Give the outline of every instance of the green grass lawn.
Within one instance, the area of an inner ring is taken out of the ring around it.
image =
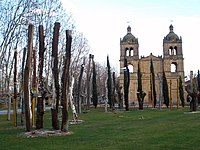
[[[114,113],[110,112],[105,113],[103,108],[92,109],[88,113],[79,115],[79,119],[84,120],[83,124],[71,125],[68,127],[73,133],[72,135],[56,137],[48,137],[26,138],[20,135],[25,132],[25,129],[19,126],[17,128],[13,128],[13,121],[6,121],[6,115],[0,115],[0,149],[5,150],[40,150],[38,149],[57,150],[97,150],[143,150],[149,149],[156,150],[175,150],[177,149],[200,150],[200,113],[192,114],[184,114],[184,112],[189,112],[189,108],[183,109],[174,109],[171,111],[164,109],[162,111],[149,109],[145,109],[143,112],[136,109],[131,109],[127,112],[118,112]],[[45,112],[45,129],[51,129],[51,119],[50,112]]]

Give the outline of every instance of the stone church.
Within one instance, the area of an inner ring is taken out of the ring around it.
[[[150,66],[151,58],[153,63],[155,76],[156,92],[157,105],[159,100],[163,103],[163,95],[161,90],[162,88],[161,84],[162,82],[162,78],[163,71],[164,69],[167,80],[169,89],[171,80],[171,92],[173,105],[177,103],[178,95],[177,86],[178,84],[177,79],[181,76],[183,83],[184,87],[184,61],[182,49],[182,38],[175,34],[172,25],[169,26],[169,33],[164,37],[163,42],[163,54],[160,56],[154,56],[152,53],[148,56],[144,57],[139,55],[139,40],[131,32],[131,28],[129,25],[127,28],[127,33],[120,41],[120,68],[125,68],[124,67],[124,59],[127,59],[128,66],[130,73],[129,99],[129,103],[138,103],[137,98],[138,79],[137,78],[138,64],[139,62],[142,75],[142,83],[143,91],[147,94],[144,100],[144,103],[151,104],[151,100],[150,79]],[[123,88],[124,78],[124,70],[120,69],[120,84]],[[170,88],[169,91],[170,94]]]

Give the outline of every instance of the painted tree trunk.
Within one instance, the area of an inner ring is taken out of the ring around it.
[[[33,80],[32,81],[33,85],[32,100],[32,106],[31,104],[32,112],[32,127],[34,127],[35,121],[35,107],[37,96],[37,88],[36,73],[36,48],[34,48],[33,53]]]
[[[57,104],[53,104],[53,106],[51,110],[52,114],[52,127],[53,129],[58,130],[59,128],[58,112],[59,100],[60,96],[59,83],[59,79],[58,62],[58,45],[59,35],[60,23],[58,22],[57,21],[54,25],[53,39],[52,46],[52,53],[53,63],[53,67],[52,69],[54,81],[56,96],[55,95],[56,100],[52,100]]]
[[[92,56],[93,55],[89,54],[89,61],[87,73],[87,104],[86,109],[89,110],[90,108],[90,93],[91,95],[90,89],[90,85],[91,73],[91,69],[90,65],[91,67],[91,62]]]
[[[69,102],[72,110],[73,116],[74,121],[77,121],[78,117],[77,113],[76,112],[75,106],[73,100],[73,92],[74,82],[74,78],[72,75],[71,84],[71,85],[69,89]]]
[[[31,67],[31,59],[32,55],[33,39],[33,33],[34,27],[31,23],[28,28],[28,48],[26,63],[24,74],[24,94],[25,110],[26,126],[26,130],[28,133],[31,129],[30,112],[30,106],[29,101],[30,103],[30,97],[29,82],[29,78]]]
[[[81,95],[80,97],[81,91],[81,83],[84,69],[84,64],[85,66],[84,60],[83,63],[81,66],[80,75],[79,74],[78,88],[78,113],[81,113]]]
[[[43,73],[44,57],[45,48],[44,45],[44,30],[42,25],[40,25],[39,28],[39,67],[38,65],[39,71],[39,83],[38,92],[39,94],[37,100],[37,112],[36,125],[36,129],[40,129],[43,128],[43,123],[44,107],[44,101],[46,93],[44,90],[43,77]]]
[[[120,82],[121,81],[117,80],[116,91],[117,89],[118,101],[118,105],[119,109],[122,109],[123,107],[123,100],[122,96],[123,98],[122,87],[120,86]]]
[[[8,105],[7,116],[7,120],[10,120],[11,116],[10,118],[11,103],[11,99],[10,90],[9,85],[10,87],[10,81],[6,72],[6,91],[8,95],[7,97]],[[3,88],[2,87],[2,89],[3,89]],[[2,92],[3,92],[3,91],[2,90]],[[2,94],[3,96],[3,93]]]
[[[182,107],[186,106],[185,105],[184,92],[182,82],[181,76],[179,76],[179,93],[180,97],[179,95],[180,98]]]
[[[12,97],[10,93],[10,88],[9,90],[10,86],[10,79],[13,67],[14,59],[15,59],[14,56],[11,62],[11,66],[10,69],[11,67],[9,74],[8,73],[8,62],[6,65],[6,86],[7,92],[6,90],[8,97],[8,107],[7,116],[7,120],[10,120],[10,116],[11,112],[10,114],[11,110],[11,97]],[[3,93],[4,91],[3,89],[2,94],[3,95],[5,94]]]
[[[142,74],[141,74],[139,62],[138,63],[138,70],[137,74],[138,78],[138,84],[137,95],[139,106],[139,110],[143,110],[144,96],[145,98],[146,94],[142,89]]]
[[[66,33],[66,52],[65,54],[64,65],[62,77],[62,94],[61,98],[62,112],[62,120],[61,131],[66,132],[68,132],[68,100],[69,84],[69,71],[71,56],[71,43],[72,41],[71,30],[67,30]]]
[[[17,50],[15,50],[14,57],[14,96],[13,103],[14,111],[13,109],[14,113],[13,111],[14,119],[14,127],[17,127]]]
[[[22,73],[21,82],[21,87],[22,85],[21,90],[21,104],[22,102],[21,107],[22,107],[21,110],[21,126],[24,126],[24,117],[25,119],[24,110],[25,109],[24,106],[25,108],[24,103],[24,94],[23,96],[24,88],[24,64],[26,56],[26,50],[27,52],[26,48],[24,48],[22,62],[22,70],[21,75]]]

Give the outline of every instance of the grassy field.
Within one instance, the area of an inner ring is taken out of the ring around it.
[[[189,112],[189,108],[183,109],[174,109],[171,111],[165,109],[161,111],[157,110],[147,109],[140,111],[136,109],[132,109],[127,112],[118,111],[114,113],[110,112],[105,113],[103,108],[96,109],[92,109],[88,113],[79,115],[79,119],[84,120],[83,124],[70,125],[70,129],[73,133],[72,135],[56,137],[48,137],[26,138],[20,135],[26,130],[21,127],[13,128],[13,121],[6,121],[6,115],[0,115],[0,149],[5,150],[40,150],[38,149],[46,150],[61,150],[65,149],[70,150],[141,150],[175,150],[177,149],[200,150],[200,113],[193,114],[183,113],[185,112]],[[45,112],[45,129],[51,129],[51,119],[50,112]]]

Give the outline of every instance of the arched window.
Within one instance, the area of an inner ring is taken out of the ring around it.
[[[174,53],[172,54],[177,55],[177,47],[175,46],[173,50]]]
[[[125,50],[126,56],[129,56],[129,49],[127,47]]]
[[[169,50],[169,55],[173,55],[172,54],[173,49],[172,46],[170,46],[168,52]]]
[[[134,51],[132,47],[130,49],[130,56],[134,56]]]
[[[177,72],[177,63],[176,62],[172,62],[171,65],[171,72]]]
[[[133,65],[132,64],[128,64],[128,68],[130,73],[133,73]]]

